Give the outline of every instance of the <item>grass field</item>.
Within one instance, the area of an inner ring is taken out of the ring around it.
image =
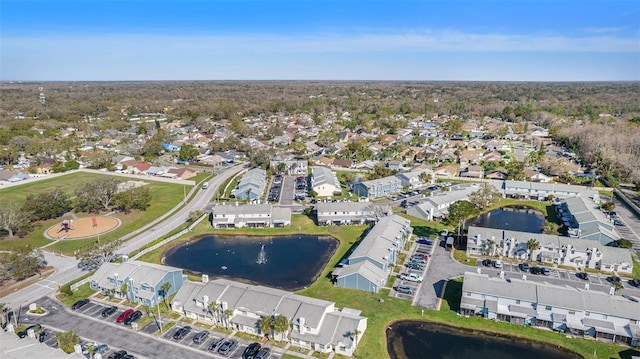
[[[122,220],[122,225],[115,230],[100,237],[100,241],[110,241],[123,236],[141,227],[169,211],[183,199],[185,191],[189,191],[192,186],[185,186],[173,183],[154,181],[145,181],[152,195],[151,203],[147,211],[133,211],[129,214],[119,213],[113,215]],[[0,190],[0,197],[23,204],[27,193],[40,193],[60,188],[72,198],[75,189],[79,184],[93,180],[102,175],[84,172],[79,172],[67,175],[7,188]],[[19,246],[28,245],[34,247],[39,247],[51,242],[42,235],[47,228],[60,222],[61,218],[36,223],[32,231],[22,239],[0,241],[0,250],[10,250]],[[73,255],[74,251],[95,240],[94,238],[79,240],[60,241],[47,248],[53,251]],[[78,216],[88,216],[89,214],[77,213]],[[199,174],[205,179],[208,174]]]
[[[627,347],[595,341],[568,338],[561,334],[528,327],[492,321],[480,318],[468,318],[457,316],[460,301],[462,281],[452,281],[447,285],[440,312],[412,306],[410,302],[389,296],[389,290],[384,289],[376,294],[336,287],[329,281],[329,275],[333,268],[362,236],[366,228],[362,226],[324,227],[317,227],[310,218],[303,215],[293,215],[291,226],[286,228],[266,229],[213,230],[206,221],[202,222],[192,233],[144,256],[142,260],[159,263],[164,251],[176,244],[199,235],[220,233],[239,235],[283,235],[299,233],[325,235],[330,235],[340,240],[340,244],[327,266],[323,271],[318,280],[308,288],[297,292],[298,294],[335,302],[338,308],[348,307],[361,310],[363,316],[368,317],[368,328],[358,347],[355,358],[387,358],[385,330],[397,320],[427,320],[462,327],[510,335],[566,348],[587,357],[593,357],[594,348],[601,358],[627,358],[632,351]],[[415,233],[419,235],[428,235],[437,233],[446,227],[438,223],[417,220],[411,218]],[[295,356],[287,355],[282,358],[296,358]]]

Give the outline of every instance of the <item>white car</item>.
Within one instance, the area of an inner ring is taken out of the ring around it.
[[[502,262],[500,261],[502,260],[497,260],[493,262],[493,266],[496,268],[502,268],[503,266]]]
[[[424,277],[415,273],[404,273],[400,275],[400,277],[403,281],[404,280],[416,282],[422,282]]]

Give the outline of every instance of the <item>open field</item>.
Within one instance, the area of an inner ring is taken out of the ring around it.
[[[133,211],[129,214],[117,213],[111,215],[122,220],[122,225],[116,229],[100,237],[100,241],[110,241],[123,236],[141,227],[169,211],[183,199],[185,191],[189,191],[191,186],[185,186],[171,183],[154,181],[145,181],[152,195],[151,203],[147,211]],[[24,184],[29,187],[16,186],[0,190],[0,196],[19,203],[23,203],[27,193],[40,193],[58,188],[60,188],[72,197],[75,189],[78,184],[96,179],[101,175],[83,172],[79,172],[72,175],[62,176],[46,180]],[[73,219],[69,217],[63,217],[37,223],[33,226],[33,230],[22,239],[0,241],[0,250],[10,250],[18,246],[28,245],[34,247],[39,247],[51,243],[51,240],[46,239],[42,233],[50,227],[59,223],[64,219]],[[74,251],[95,240],[91,238],[77,240],[59,241],[47,248],[53,251],[73,255]],[[77,214],[81,216],[89,216],[89,214]],[[202,174],[204,179],[207,174]]]
[[[576,352],[586,357],[592,356],[595,348],[599,357],[614,358],[629,358],[630,348],[602,342],[568,338],[561,334],[528,327],[496,322],[480,318],[466,318],[457,316],[462,286],[461,281],[451,281],[447,288],[440,311],[424,310],[424,315],[421,307],[413,307],[410,302],[389,296],[389,290],[385,289],[376,294],[336,287],[330,282],[329,275],[333,268],[362,236],[366,228],[362,226],[352,227],[317,227],[310,218],[303,215],[293,215],[292,226],[286,228],[266,229],[213,230],[207,222],[203,222],[188,235],[144,256],[142,260],[159,263],[163,252],[172,246],[199,235],[220,233],[239,235],[283,235],[297,233],[330,235],[340,240],[340,245],[316,282],[306,289],[297,292],[298,294],[336,302],[337,308],[348,307],[358,309],[368,318],[368,328],[359,345],[355,358],[387,358],[385,331],[393,322],[406,319],[413,320],[428,320],[456,326],[501,333],[563,347]],[[414,221],[412,225],[415,231],[425,235],[437,233],[446,227],[439,224],[423,221]]]

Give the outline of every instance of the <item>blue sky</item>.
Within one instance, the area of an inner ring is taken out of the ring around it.
[[[0,80],[47,81],[58,80],[449,80],[496,81],[640,81],[640,0],[535,0],[474,0],[314,1],[187,0],[181,1],[157,0],[70,0],[0,0]]]

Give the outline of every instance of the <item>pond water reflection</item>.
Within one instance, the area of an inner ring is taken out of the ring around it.
[[[544,215],[537,210],[525,207],[508,206],[502,207],[486,213],[484,213],[467,221],[466,226],[470,225],[497,229],[510,230],[534,233],[541,233],[542,228],[545,224]]]
[[[335,238],[323,236],[299,235],[264,237],[256,237],[217,235],[212,235],[193,239],[186,243],[180,244],[166,251],[163,263],[184,269],[193,273],[203,273],[213,277],[221,277],[293,291],[304,287],[312,283],[326,265],[337,247],[338,242]]]
[[[564,359],[581,358],[580,355],[533,342],[522,341],[477,331],[465,330],[428,322],[410,321],[401,321],[393,324],[387,331],[387,349],[391,359],[439,359],[462,358],[485,359],[509,359],[513,358],[522,359]]]

